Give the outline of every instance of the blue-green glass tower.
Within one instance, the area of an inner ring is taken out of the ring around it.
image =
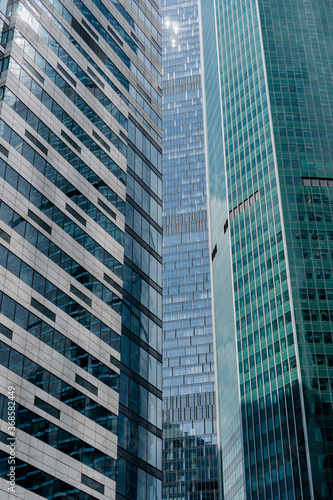
[[[332,279],[333,255],[333,128],[332,124],[333,8],[331,1],[283,0],[276,2],[268,0],[226,2],[217,0],[215,4],[218,61],[205,60],[206,118],[210,130],[221,130],[220,140],[223,156],[209,163],[211,236],[215,321],[217,376],[224,497],[256,499],[327,499],[333,497],[333,409],[332,405],[333,377],[333,283]],[[222,127],[220,128],[207,90],[218,71]],[[231,453],[226,428],[233,425],[242,432]],[[227,195],[224,200],[214,181],[223,171]],[[203,46],[207,48],[207,27],[212,18],[203,15]],[[230,336],[230,323],[222,324],[221,318],[231,318],[234,334]],[[229,385],[223,374],[232,362],[235,369],[229,371]],[[235,404],[228,407],[229,394],[234,388]],[[238,406],[241,426],[236,425],[234,406]],[[231,291],[232,303],[224,296]],[[232,461],[240,450],[243,457]],[[241,482],[241,473],[244,480],[240,490],[235,492]],[[202,1],[202,12],[208,11]]]

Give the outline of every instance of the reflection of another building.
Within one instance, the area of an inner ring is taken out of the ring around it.
[[[163,100],[163,223],[164,233],[163,256],[164,263],[163,280],[163,301],[164,351],[163,380],[164,414],[164,444],[163,459],[164,475],[163,498],[170,500],[214,500],[218,498],[216,444],[216,427],[214,393],[214,365],[210,289],[210,270],[207,223],[205,160],[204,144],[202,88],[201,81],[199,27],[197,2],[164,2],[162,3],[163,25]]]
[[[198,425],[196,429],[191,428],[189,433],[183,430],[187,425],[173,423],[164,425],[163,433],[164,447],[163,451],[164,471],[164,482],[178,485],[176,496],[165,494],[165,499],[174,498],[188,500],[208,500],[216,498],[216,492],[218,488],[217,465],[216,446],[202,438],[198,437],[200,430]]]

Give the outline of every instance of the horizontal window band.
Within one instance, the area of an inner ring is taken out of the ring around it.
[[[52,228],[46,223],[38,216],[33,212],[29,209],[28,210],[28,216],[35,222],[43,229],[50,234],[52,233]]]
[[[171,235],[178,234],[183,234],[197,232],[202,232],[207,230],[208,228],[208,222],[207,220],[205,221],[191,221],[190,223],[186,223],[170,225],[164,226],[164,238]]]
[[[104,364],[83,348],[44,321],[38,316],[5,294],[0,294],[0,312],[14,323],[45,344],[49,346],[57,352],[113,389],[118,392],[118,386],[119,374]],[[0,330],[7,338],[12,339],[12,332],[6,327],[0,324]]]
[[[137,423],[147,430],[154,434],[155,435],[159,438],[162,439],[163,435],[163,431],[146,420],[144,419],[134,412],[130,410],[125,406],[120,403],[119,404],[119,413],[120,413]]]
[[[109,25],[108,28],[108,30],[111,35],[117,42],[118,43],[123,47],[123,43],[121,39],[116,34]]]
[[[160,12],[159,7],[159,5],[153,0],[149,0],[149,3],[153,6],[157,13],[159,13]]]
[[[91,307],[92,305],[92,300],[74,286],[71,283],[70,289],[71,293],[73,293],[74,294],[88,305]]]
[[[124,291],[122,286],[120,285],[116,282],[110,277],[105,273],[104,274],[104,280],[108,283],[120,293],[123,294]]]
[[[1,143],[0,146],[0,151],[4,156],[8,157],[9,156],[9,152]]]
[[[25,104],[10,90],[6,86],[3,98],[5,103],[9,103],[13,110],[21,116],[27,124],[32,123],[35,129],[42,127],[41,134],[46,142],[70,164],[76,164],[75,168],[82,171],[82,168],[91,170],[85,162],[74,152],[74,147],[70,147],[67,143],[71,143],[72,139],[67,135],[67,142],[62,139],[49,127]],[[86,146],[97,159],[102,161],[103,165],[119,179],[124,184],[125,173],[105,151],[100,145],[91,138],[89,134],[84,130],[68,115],[64,109],[60,107],[62,116],[67,119],[72,123],[73,130],[78,131],[80,136],[78,139],[83,141]],[[112,142],[117,149],[126,157],[126,146],[110,128],[112,138]]]
[[[97,40],[95,41],[99,41],[99,37],[88,24],[85,20],[85,19],[82,18],[81,22],[85,29],[87,29],[92,36]]]
[[[96,396],[98,395],[98,388],[77,374],[76,374],[75,378],[75,382],[92,393]]]
[[[72,27],[79,35],[90,48],[99,58],[103,63],[104,64],[106,64],[106,54],[89,34],[79,23],[74,17],[72,17],[71,24]]]
[[[81,148],[67,133],[63,130],[61,130],[61,136],[75,149],[80,153],[81,153]]]
[[[157,169],[143,154],[127,136],[121,131],[120,130],[120,134],[123,138],[133,150],[148,166],[157,176],[160,180],[162,179],[162,175]]]
[[[27,130],[25,130],[25,136],[34,144],[46,155],[48,154],[48,149],[36,138]]]
[[[207,210],[199,210],[197,211],[193,211],[181,214],[175,214],[171,215],[163,216],[163,227],[169,225],[171,226],[184,223],[190,223],[195,221],[199,222],[200,221],[207,221],[208,217]]]
[[[130,227],[126,225],[125,228],[126,232],[134,239],[146,250],[161,264],[162,264],[162,257],[151,247],[134,232]]]
[[[162,295],[162,288],[158,285],[138,267],[128,258],[125,255],[124,259],[124,263],[126,264],[132,269],[150,285],[160,294]]]
[[[83,196],[74,185],[71,184],[67,178],[66,178],[48,162],[25,140],[20,136],[10,127],[6,123],[2,121],[0,122],[5,126],[4,134],[9,137],[5,139],[9,144],[14,145],[23,144],[22,156],[28,160],[31,164],[51,181],[55,185],[69,197],[76,195]],[[84,163],[82,162],[81,166],[72,165],[91,185],[122,213],[124,213],[125,201],[120,198],[113,190]],[[84,197],[86,202],[90,207],[95,206],[88,199]],[[30,159],[30,154],[33,157]]]
[[[163,472],[159,470],[135,456],[130,453],[122,448],[118,446],[117,451],[118,456],[123,459],[139,468],[144,470],[153,476],[160,480],[164,479],[163,478]]]
[[[85,328],[90,331],[99,338],[109,344],[117,350],[118,343],[120,342],[120,336],[106,324],[67,294],[23,261],[10,252],[4,247],[0,246],[2,252],[2,256],[6,258],[5,265],[11,264],[10,271],[34,290],[45,297],[50,302],[76,321]],[[49,309],[33,299],[37,305],[32,304],[37,309],[55,322],[55,315]],[[12,261],[17,262],[17,267],[12,265]],[[30,274],[24,270],[30,271]]]
[[[86,226],[86,220],[80,215],[70,206],[66,203],[66,210],[78,220],[82,225]]]
[[[109,153],[111,149],[109,145],[94,131],[96,130],[93,130],[92,133],[93,137],[98,140],[100,144],[101,144]]]
[[[130,173],[133,178],[142,186],[157,203],[162,207],[163,205],[162,200],[152,191],[150,187],[146,185],[140,177],[128,166],[127,168],[127,172]]]
[[[126,497],[121,494],[117,492],[116,493],[116,500],[128,500],[128,497]]]
[[[104,485],[95,480],[90,477],[87,476],[82,473],[81,474],[81,483],[84,485],[93,489],[99,493],[104,494]]]
[[[160,362],[162,363],[162,355],[141,339],[136,335],[129,330],[123,325],[122,326],[122,332],[127,336],[133,341],[141,347],[147,352]]]
[[[98,199],[98,203],[108,214],[109,215],[116,220],[116,213],[111,210],[102,200]]]
[[[24,378],[44,392],[50,395],[87,418],[111,432],[117,434],[117,415],[66,382],[53,373],[44,368],[0,340],[0,350],[3,354],[0,358],[0,364],[17,375]],[[92,408],[94,408],[95,412],[91,412]]]
[[[54,204],[9,165],[0,158],[0,176],[8,182],[39,209],[44,209],[44,203],[51,212],[49,218],[54,221],[60,227],[66,231],[71,237],[75,237],[79,244],[95,255],[96,248],[102,250],[102,254],[97,257],[103,264],[106,258],[111,262],[116,262],[116,259],[109,254],[106,249],[94,240],[90,235],[74,222]],[[23,147],[22,155],[31,163],[26,150],[28,147],[28,152],[33,151],[35,156],[34,162],[38,159],[45,161],[37,152],[12,129],[0,119],[0,124],[4,126],[7,141],[14,146],[21,143]],[[108,233],[119,243],[123,245],[124,234],[116,224],[105,216],[102,212],[100,212],[99,223],[101,226],[104,217],[104,229],[108,228]],[[21,180],[17,186],[17,179]],[[68,147],[63,141],[63,146]],[[92,249],[88,243],[92,243]],[[67,223],[72,222],[72,224]]]
[[[131,32],[131,36],[138,45],[139,45],[143,52],[145,52],[145,46],[133,32],[132,30]]]
[[[0,333],[1,333],[9,339],[12,339],[13,331],[6,327],[5,325],[1,324],[0,325]]]
[[[149,318],[153,320],[158,326],[162,327],[162,320],[156,316],[148,309],[144,306],[134,297],[124,290],[123,295],[129,302],[135,306]]]
[[[118,359],[114,358],[111,354],[110,359],[111,363],[115,366],[120,369],[121,365],[121,363]]]
[[[127,292],[111,278],[106,274],[104,272],[104,280],[112,286],[118,291],[123,294],[124,298],[125,297],[142,312],[155,322],[158,326],[162,327],[162,321],[143,305],[131,295]]]
[[[104,83],[99,79],[91,69],[88,65],[87,67],[87,71],[102,88],[104,89],[105,87]]]
[[[23,461],[16,457],[15,459],[16,471],[16,478],[15,480],[17,485],[29,491],[33,491],[34,495],[45,495],[45,484],[47,484],[49,489],[61,493],[63,497],[77,495],[77,496],[82,495],[83,499],[86,494],[85,492],[76,488],[71,484],[69,484]],[[40,479],[40,483],[36,484],[27,480],[26,477],[36,477],[37,474]],[[0,449],[0,457],[1,461],[8,459],[8,451],[4,452]],[[7,471],[4,471],[1,476],[7,481],[8,480]],[[95,496],[90,496],[91,500],[97,500]]]
[[[161,45],[157,42],[153,36],[151,36],[151,41],[152,43],[159,52],[161,56],[162,54],[162,49]]]
[[[58,451],[74,458],[80,462],[97,471],[109,478],[115,480],[116,464],[116,460],[102,451],[78,437],[72,434],[66,429],[37,414],[21,404],[16,403],[17,418],[16,421],[16,427],[29,435],[50,446]],[[0,402],[2,410],[2,418],[9,401],[4,395],[0,395]],[[33,425],[37,420],[42,425]]]
[[[142,208],[142,207],[135,202],[131,197],[127,195],[127,202],[131,202],[130,203],[146,220],[161,234],[163,234],[163,228],[158,225]]]
[[[256,191],[255,193],[243,201],[237,206],[230,211],[229,212],[229,219],[231,220],[235,217],[242,213],[242,212],[248,208],[257,201],[259,200],[260,196],[259,191]]]
[[[147,101],[150,105],[152,101],[150,97],[144,89],[137,83],[137,90],[146,101]]]
[[[54,313],[45,306],[33,298],[31,298],[31,306],[38,310],[40,312],[48,318],[54,322],[56,321],[56,314]]]
[[[40,82],[44,84],[44,77],[41,76],[38,71],[36,71],[30,63],[24,59],[23,60],[24,65],[29,69],[29,70]]]
[[[68,53],[64,51],[63,47],[50,35],[50,38],[47,44],[52,51],[58,54],[58,49],[59,47],[64,55],[70,57],[66,65],[71,69],[73,66],[74,68],[78,67],[78,75],[80,80],[85,77],[80,72],[81,68],[77,65],[76,61],[68,55]],[[108,83],[115,92],[119,94],[122,100],[128,105],[129,101],[120,91],[118,87],[111,81],[107,75],[100,70],[95,61],[92,61],[86,52],[79,46],[78,48],[83,55],[91,64],[97,71],[101,73],[103,77]],[[126,90],[129,90],[129,83],[125,77],[113,63],[109,60],[111,64],[107,67],[119,81],[121,84],[125,86]],[[5,33],[4,39],[4,43],[5,43],[13,38],[14,30],[13,28]],[[76,47],[76,43],[68,32],[65,33],[70,40]],[[21,34],[17,35],[15,32],[15,37],[25,38]],[[30,44],[30,48],[34,50],[32,46]]]
[[[128,92],[129,90],[129,82],[122,72],[119,69],[106,55],[99,46],[90,36],[72,15],[71,25],[74,29],[89,46],[94,53],[98,56],[107,67],[109,71],[111,71],[113,75]],[[109,78],[105,73],[102,73],[103,77],[117,94],[120,95],[121,99],[128,105],[128,99],[121,93],[119,89]],[[97,71],[101,71],[95,61],[91,62],[91,59],[86,52],[82,48],[81,52],[90,63],[95,67]],[[115,44],[114,48],[110,42],[111,40],[114,44],[114,40],[110,37],[108,45],[112,47],[115,52],[119,55],[122,55],[118,53],[120,52],[125,55],[122,49]],[[79,6],[77,3],[76,5],[78,8]],[[98,25],[102,27],[97,21]],[[103,27],[103,29],[106,34],[106,29],[105,31]],[[99,34],[100,32],[99,28],[98,30]],[[82,13],[85,15],[85,12]],[[125,56],[129,60],[130,59]],[[130,64],[128,61],[128,65]]]
[[[145,130],[135,119],[132,115],[129,115],[129,120],[133,123],[151,143],[158,151],[161,155],[163,151],[161,147],[161,146],[156,143]]]
[[[1,238],[8,243],[10,243],[11,238],[6,232],[1,229],[0,230],[0,238]]]
[[[57,69],[65,76],[67,80],[69,80],[72,85],[76,87],[76,82],[73,77],[71,77],[69,73],[58,63],[57,64]]]
[[[1,442],[7,446],[9,446],[8,445],[12,438],[10,435],[2,431],[0,431],[0,442]],[[7,455],[8,457],[8,454]]]
[[[43,296],[55,306],[60,308],[63,312],[67,314],[83,326],[102,339],[108,338],[112,346],[114,339],[118,343],[120,340],[120,336],[98,318],[92,314],[84,307],[33,268],[2,245],[0,245],[1,265],[8,269],[12,273],[37,292]],[[109,290],[109,299],[113,294]],[[46,307],[41,305],[40,307],[45,307],[45,311],[49,311]],[[117,301],[120,305],[120,301],[117,297]],[[45,237],[44,242],[47,242]]]
[[[302,177],[302,185],[308,187],[329,187],[329,188],[333,187],[333,178],[313,177]]]
[[[160,399],[162,399],[162,392],[147,381],[135,372],[120,362],[117,363],[120,364],[119,368],[123,373],[136,382],[145,388],[149,392],[153,394]],[[109,360],[112,362],[112,359]]]
[[[32,84],[33,94],[64,124],[68,130],[74,134],[76,138],[86,145],[99,160],[101,153],[105,153],[95,141],[93,141],[89,134],[78,125],[74,120],[24,69],[12,58],[10,60],[10,68],[14,70],[21,82],[30,90],[30,79]],[[101,129],[106,137],[126,156],[125,150],[125,146],[116,134],[100,117],[75,90],[68,86],[66,81],[36,50],[35,54],[39,56],[38,61],[42,60],[45,65],[44,69],[51,79],[56,85],[88,118],[93,123],[97,123],[97,127]],[[128,121],[115,105],[102,92],[91,79],[88,75],[84,73],[87,80],[83,79],[85,85],[97,99],[120,124],[126,128]],[[110,158],[104,158],[103,162],[108,169],[114,173],[125,185],[124,175],[119,166]],[[40,134],[50,143],[47,137],[51,130],[43,123],[44,130]],[[52,141],[52,146],[58,150],[59,145]],[[64,157],[64,150],[59,153]],[[53,131],[50,135],[54,136]],[[41,121],[37,119],[38,124]],[[24,120],[29,123],[30,120]],[[86,82],[88,79],[90,83]],[[66,153],[65,157],[67,161]]]
[[[58,419],[60,419],[60,410],[51,405],[43,400],[35,396],[34,405],[38,408],[44,411],[54,417]]]
[[[120,314],[121,310],[121,299],[93,275],[91,274],[76,261],[55,244],[31,224],[21,217],[8,206],[2,202],[0,205],[0,220],[6,221],[8,225],[35,247],[62,269],[93,293],[115,311]],[[105,336],[107,331],[111,332],[111,344],[116,350],[120,349],[117,346],[120,341],[120,336],[115,332],[104,325],[100,332],[104,331]],[[86,327],[86,321],[80,318],[80,314],[76,315],[74,310],[69,307],[69,304],[74,300],[68,296],[68,312],[71,315]],[[30,287],[29,275],[23,273],[22,277]],[[10,251],[0,243],[0,249],[3,254]],[[10,271],[19,274],[19,268],[14,268]],[[49,295],[52,300],[58,300],[51,294]],[[93,319],[96,327],[96,321],[101,322],[96,318]],[[45,284],[48,280],[44,276]],[[33,269],[33,273],[38,272]],[[79,307],[77,302],[75,307]],[[91,314],[91,318],[95,317]]]
[[[122,49],[122,48],[115,44],[113,38],[109,36],[106,29],[102,25],[80,0],[76,2],[76,5],[84,16],[88,19],[90,23],[114,51],[129,68],[130,66],[129,58]],[[106,18],[110,24],[117,32],[127,43],[134,53],[137,54],[137,48],[135,44],[128,34],[116,18],[112,15],[110,11],[100,3],[94,3]],[[123,9],[117,1],[117,6],[118,10],[132,27],[134,22],[130,15],[124,15]],[[117,34],[117,38],[122,46],[123,44]]]

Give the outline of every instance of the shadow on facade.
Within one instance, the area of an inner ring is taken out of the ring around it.
[[[311,499],[308,469],[310,467],[307,457],[305,437],[302,414],[300,389],[299,382],[296,380],[264,396],[242,405],[242,414],[244,453],[246,485],[246,498],[251,500],[288,499]],[[303,389],[314,492],[314,499],[333,499],[333,480],[331,468],[333,464],[333,429],[332,404],[319,398],[319,393],[309,389],[303,385]]]

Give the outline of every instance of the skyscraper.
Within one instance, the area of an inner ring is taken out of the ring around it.
[[[332,1],[284,0],[275,3],[270,0],[224,2],[217,0],[215,4],[221,105],[223,157],[209,165],[212,257],[217,358],[217,378],[219,413],[224,416],[220,432],[223,463],[224,499],[324,499],[333,497],[333,413],[332,404],[333,330],[332,326],[333,198],[333,131],[332,120],[333,20]],[[208,92],[207,121],[212,131],[216,120]],[[205,60],[205,82],[215,71],[218,65]],[[230,410],[223,400],[231,391],[237,396]],[[226,198],[216,188],[216,179],[222,182],[225,174]],[[203,15],[204,46],[208,39],[208,18]],[[234,451],[230,446],[232,433],[226,432],[235,420]],[[237,424],[235,404],[241,416],[241,427]],[[231,292],[233,313],[226,295]],[[225,368],[234,364],[227,379]],[[234,323],[232,337],[229,320]]]
[[[198,2],[163,1],[162,5],[163,31],[163,224],[164,233],[163,254],[163,484],[163,498],[169,500],[214,500],[218,498],[218,475],[214,386],[214,366],[210,290],[210,270],[207,222],[206,183],[203,116]]]
[[[17,498],[47,498],[161,500],[162,415],[161,319],[162,305],[161,282],[162,226],[161,179],[161,54],[160,9],[154,1],[82,0],[25,0],[8,2],[2,36],[0,99],[0,291],[0,410],[1,498],[7,498],[9,471],[15,484]],[[6,421],[15,400],[15,436],[11,435]],[[8,443],[16,437],[14,474],[10,468]]]

